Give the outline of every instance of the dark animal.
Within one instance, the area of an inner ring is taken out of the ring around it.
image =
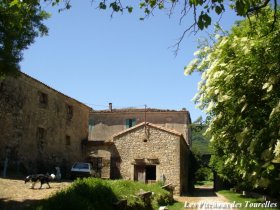
[[[30,182],[32,183],[31,188],[32,189],[34,189],[34,187],[36,183],[36,182],[40,182],[41,183],[40,188],[41,189],[43,184],[47,184],[50,189],[50,187],[49,182],[55,178],[55,175],[53,174],[50,175],[46,174],[47,175],[41,174],[33,174],[35,175],[30,175],[28,176],[24,179],[25,183]]]

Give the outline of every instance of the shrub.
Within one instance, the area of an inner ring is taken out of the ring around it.
[[[117,202],[118,200],[125,199],[127,200],[128,210],[136,209],[139,210],[158,209],[159,205],[167,205],[173,201],[170,196],[169,192],[161,188],[159,184],[149,184],[147,185],[143,183],[124,180],[103,180],[95,178],[89,178],[85,179],[78,179],[68,188],[59,192],[58,192],[48,199],[41,202],[39,205],[31,207],[30,209],[43,210],[61,210],[65,209],[70,210],[82,209],[93,210],[108,210],[113,209],[113,203]],[[153,192],[152,200],[150,204],[144,203],[140,197],[136,196],[142,188],[143,191],[149,191]]]
[[[199,168],[195,173],[195,177],[196,181],[213,181],[213,173],[211,169],[207,167],[201,167],[203,168]]]

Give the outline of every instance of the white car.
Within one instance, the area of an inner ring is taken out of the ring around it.
[[[72,166],[71,171],[71,179],[74,179],[78,177],[90,177],[94,176],[94,171],[91,164],[89,163],[81,162],[77,162]]]

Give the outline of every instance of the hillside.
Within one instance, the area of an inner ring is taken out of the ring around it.
[[[204,136],[203,133],[206,131],[207,127],[206,125],[197,124],[193,124],[192,131],[192,151],[197,154],[198,153],[202,155],[205,154],[211,154],[209,146],[209,140],[210,138]]]

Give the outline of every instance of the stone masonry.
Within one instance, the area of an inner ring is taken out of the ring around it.
[[[180,194],[187,191],[190,189],[189,174],[190,163],[189,159],[190,151],[188,146],[182,134],[176,131],[164,128],[154,124],[144,122],[116,134],[112,137],[112,141],[102,142],[104,141],[89,141],[88,150],[88,156],[99,157],[107,162],[110,161],[110,164],[103,165],[101,172],[101,177],[108,178],[108,171],[110,171],[110,178],[115,179],[121,178],[130,180],[141,181],[146,183],[160,181],[165,181],[165,184],[171,184],[175,186],[174,194]],[[102,175],[104,171],[106,175]]]
[[[7,169],[8,173],[14,171],[25,173],[43,172],[54,169],[54,166],[60,166],[66,170],[75,162],[84,158],[83,143],[87,140],[88,130],[88,116],[90,108],[76,100],[65,95],[21,72],[18,78],[8,77],[0,82],[0,155],[1,165],[0,171],[2,171],[4,163],[8,164]]]
[[[181,134],[175,131],[168,130],[149,123],[143,123],[114,136],[113,140],[117,150],[121,158],[120,171],[122,178],[127,179],[135,180],[135,168],[138,165],[154,165],[156,168],[156,180],[159,181],[164,174],[166,184],[167,183],[172,183],[175,187],[174,194],[180,194],[183,189],[187,189],[187,182],[181,181],[181,174],[187,174],[188,172],[186,168],[181,165],[181,157],[187,158],[188,152],[188,148],[180,149],[182,143],[187,146],[186,142]],[[144,172],[144,180],[145,178],[145,170]]]
[[[162,127],[176,131],[183,135],[187,143],[191,146],[191,141],[190,128],[191,120],[189,112],[187,110],[183,109],[179,111],[173,110],[165,110],[148,108],[146,109],[136,109],[132,108],[124,109],[112,109],[112,107],[108,110],[91,110],[89,117],[89,141],[107,141],[111,140],[112,136],[126,129],[127,129],[126,121],[130,119],[130,120],[134,120],[134,125],[144,122],[149,122]]]

